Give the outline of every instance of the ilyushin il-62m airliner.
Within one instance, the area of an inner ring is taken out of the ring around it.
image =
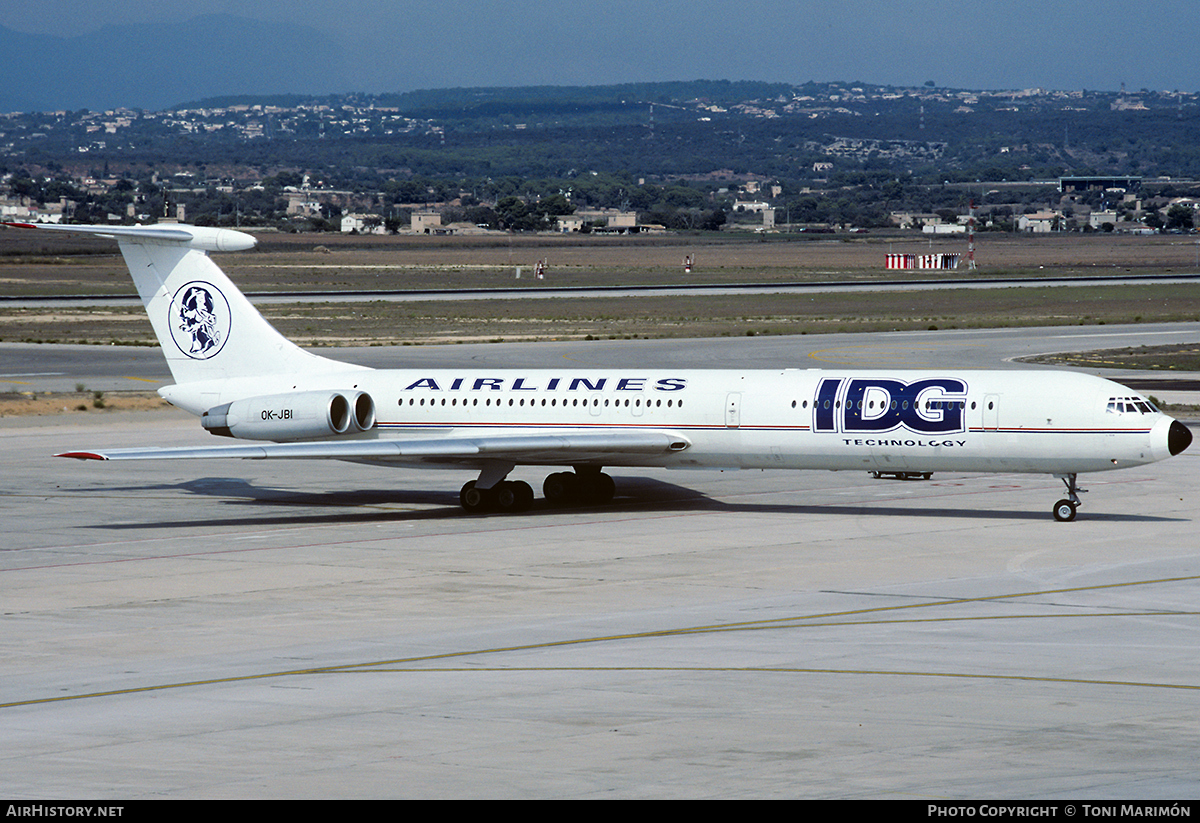
[[[603,467],[859,470],[905,476],[941,471],[1046,473],[1063,479],[1067,493],[1051,509],[1056,520],[1073,521],[1079,504],[1077,474],[1141,466],[1179,454],[1191,444],[1191,432],[1131,390],[1102,378],[1065,371],[685,370],[670,368],[376,370],[317,356],[290,343],[269,325],[206,253],[251,249],[256,239],[238,231],[172,224],[130,227],[39,225],[35,228],[116,238],[176,382],[158,392],[169,402],[199,416],[203,427],[215,435],[252,442],[206,446],[73,451],[59,456],[92,460],[190,459],[195,458],[325,459],[409,467],[462,468],[478,475],[461,487],[460,502],[467,511],[523,511],[535,496],[527,482],[506,479],[517,466],[550,466],[542,491],[550,503],[607,502],[615,489]]]

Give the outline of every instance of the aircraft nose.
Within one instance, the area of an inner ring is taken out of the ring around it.
[[[1175,456],[1187,449],[1192,442],[1193,436],[1190,430],[1176,419],[1171,424],[1168,434],[1168,447],[1171,455]]]

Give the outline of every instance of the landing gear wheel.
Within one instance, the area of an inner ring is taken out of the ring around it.
[[[602,472],[599,476],[597,486],[597,502],[604,504],[610,503],[615,495],[615,482],[610,476]]]
[[[1069,522],[1074,520],[1077,512],[1077,505],[1071,501],[1066,499],[1061,499],[1054,504],[1053,515],[1056,521],[1063,522]]]
[[[476,481],[467,481],[460,491],[460,503],[465,511],[474,513],[479,512],[487,508],[494,497],[494,490],[476,489]]]
[[[579,497],[580,485],[578,476],[571,472],[556,472],[546,477],[543,484],[543,495],[550,504],[558,506],[568,505],[576,501]]]
[[[518,495],[512,484],[507,482],[503,482],[496,485],[495,490],[496,507],[502,512],[510,512],[516,509],[518,501]]]
[[[460,503],[466,511],[475,513],[493,509],[506,513],[525,511],[531,507],[534,497],[533,489],[524,481],[503,481],[486,490],[477,488],[476,481],[468,481],[460,490]]]
[[[503,512],[517,512],[529,510],[535,496],[532,489],[527,483],[521,481],[506,481],[499,484],[495,490],[497,508]]]
[[[605,504],[611,502],[615,492],[615,483],[610,476],[602,472],[596,472],[579,475],[579,491],[580,497],[584,503],[593,504]]]
[[[1053,517],[1060,522],[1069,522],[1075,519],[1076,512],[1081,503],[1079,494],[1086,493],[1085,489],[1079,488],[1077,484],[1077,474],[1071,473],[1064,475],[1057,475],[1064,483],[1069,496],[1056,502],[1053,509]]]
[[[551,505],[562,506],[578,504],[605,504],[611,501],[615,494],[615,483],[609,475],[599,471],[589,470],[581,472],[556,472],[546,477],[543,484],[543,493],[546,499]]]

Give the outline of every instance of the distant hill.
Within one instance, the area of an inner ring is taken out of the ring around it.
[[[256,94],[313,93],[341,90],[345,76],[342,46],[315,29],[215,14],[176,23],[110,26],[88,35],[70,38],[22,33],[0,26],[0,53],[9,69],[0,90],[0,111],[102,110],[120,107],[160,110],[193,99],[252,92]]]
[[[49,103],[68,112],[30,111],[6,116],[0,170],[76,168],[82,163],[95,175],[148,163],[234,169],[248,179],[319,169],[327,183],[348,190],[376,190],[386,185],[410,187],[399,202],[420,202],[431,190],[428,181],[543,179],[557,181],[546,190],[582,191],[581,173],[622,175],[614,190],[629,191],[628,180],[708,180],[750,176],[777,179],[799,188],[875,187],[894,206],[905,198],[904,181],[943,185],[947,181],[1030,182],[1066,175],[1200,178],[1200,93],[1024,90],[986,91],[828,81],[795,85],[705,79],[592,86],[470,87],[371,94],[271,91],[305,82],[333,82],[324,76],[259,74],[263,91],[192,94],[198,88],[237,86],[233,64],[251,65],[254,42],[238,41],[228,60],[184,49],[165,59],[160,42],[142,49],[137,64],[192,65],[191,71],[156,74],[170,80],[138,100],[119,97],[115,87],[96,90],[94,99],[149,109],[131,117],[77,110],[79,99]],[[237,30],[240,37],[273,37],[279,28],[212,16],[204,26],[192,21],[161,42],[209,41],[213,32]],[[302,45],[312,33],[298,28],[294,48],[309,56],[331,44]],[[12,83],[0,95],[35,94],[45,84]],[[32,37],[48,55],[65,41]],[[117,74],[96,69],[83,75],[111,79]],[[131,48],[112,41],[104,49]]]
[[[513,115],[592,111],[652,103],[677,104],[684,101],[703,100],[720,105],[731,105],[750,99],[790,98],[796,87],[786,83],[698,79],[686,81],[671,81],[582,86],[460,87],[413,90],[404,92],[327,94],[246,94],[214,96],[183,102],[173,108],[221,108],[239,105],[255,105],[293,107],[302,104],[322,103],[337,107],[344,105],[392,108],[412,117],[433,118],[486,118],[500,114]]]
[[[793,94],[793,85],[755,81],[693,80],[633,83],[589,86],[545,86],[426,89],[376,96],[377,105],[396,107],[403,112],[436,112],[486,109],[494,111],[530,111],[560,106],[565,100],[577,105],[602,106],[636,101],[665,103],[698,98],[704,98],[718,104],[727,105],[750,99],[769,98]]]

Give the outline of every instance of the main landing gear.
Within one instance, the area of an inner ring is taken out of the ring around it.
[[[577,469],[573,472],[557,472],[547,476],[543,484],[543,494],[550,505],[561,506],[584,504],[603,504],[611,501],[615,493],[615,484],[612,478],[597,468]],[[488,489],[478,488],[476,480],[465,483],[460,492],[460,502],[464,510],[471,512],[496,511],[504,513],[522,512],[530,508],[534,499],[533,489],[526,482],[502,480]]]
[[[516,512],[528,510],[534,499],[534,493],[529,484],[522,481],[502,481],[487,489],[477,488],[475,480],[466,483],[460,491],[460,503],[467,512],[478,512],[488,510],[494,510],[504,512]]]
[[[1076,481],[1078,476],[1074,473],[1058,476],[1065,484],[1068,494],[1068,498],[1058,500],[1053,507],[1053,515],[1056,521],[1063,522],[1069,522],[1075,519],[1077,509],[1081,503],[1078,494],[1087,493],[1085,489],[1078,488]]]

